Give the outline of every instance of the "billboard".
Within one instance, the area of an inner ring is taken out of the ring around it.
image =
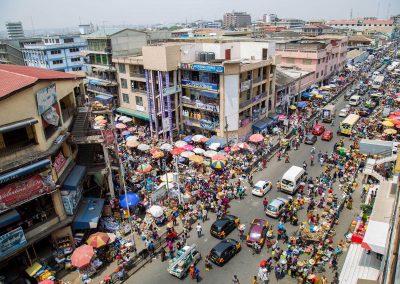
[[[182,80],[182,86],[196,89],[212,91],[217,91],[219,90],[219,86],[218,84],[208,83],[196,81],[186,80]]]
[[[19,227],[7,233],[0,236],[0,259],[1,259],[14,252],[24,247],[28,244],[23,231],[22,227]]]
[[[197,71],[215,73],[224,73],[224,66],[218,65],[200,64],[181,63],[181,68],[183,69]]]
[[[56,87],[55,83],[53,83],[48,86],[40,90],[36,93],[37,102],[39,115],[41,115],[51,108],[57,101]]]

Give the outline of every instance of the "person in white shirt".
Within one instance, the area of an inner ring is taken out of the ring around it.
[[[202,233],[202,227],[199,222],[197,226],[196,225],[196,229],[198,236],[198,238],[200,238]]]

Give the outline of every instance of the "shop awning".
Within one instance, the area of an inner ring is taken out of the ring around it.
[[[50,165],[50,160],[45,159],[47,160],[42,160],[24,167],[22,167],[14,171],[1,175],[0,176],[0,184],[5,183],[16,178],[20,177],[20,176],[28,174],[34,171],[45,167],[49,165]]]
[[[85,175],[86,173],[86,166],[76,165],[72,170],[64,183],[62,187],[67,190],[76,190],[78,185]]]
[[[14,209],[12,210],[7,212],[7,213],[0,215],[0,228],[2,228],[6,226],[15,222],[19,221],[21,218],[20,214]]]
[[[218,92],[201,91],[200,91],[199,94],[202,96],[209,98],[216,99],[218,96]]]
[[[385,253],[385,248],[389,230],[389,224],[384,222],[381,222],[370,220],[367,226],[367,230],[362,242],[361,246],[365,249],[384,255]]]
[[[97,228],[98,222],[102,214],[104,203],[104,199],[98,198],[83,198],[80,204],[77,212],[73,221],[72,226],[74,230],[77,230]]]
[[[213,143],[219,143],[220,145],[220,147],[224,147],[226,144],[226,138],[224,138],[216,136],[212,136],[206,143],[207,146],[212,144]]]
[[[0,133],[8,132],[13,130],[22,128],[33,125],[39,122],[37,121],[39,120],[32,118],[28,118],[20,121],[7,124],[0,126]]]
[[[271,118],[267,118],[262,120],[261,120],[253,124],[252,127],[254,131],[261,131],[265,130],[268,126],[271,126],[274,122]]]
[[[279,114],[272,112],[274,113],[270,113],[268,114],[268,118],[269,118],[274,121],[278,121],[279,119]]]
[[[137,111],[122,107],[120,107],[116,109],[116,111],[122,114],[124,114],[133,117],[148,121],[149,119],[149,114],[145,113],[146,112]]]
[[[103,94],[99,94],[94,97],[96,98],[94,99],[103,101],[112,100],[113,98],[113,96],[111,95]]]

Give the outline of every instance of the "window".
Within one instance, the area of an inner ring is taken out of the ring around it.
[[[77,58],[71,58],[71,62],[80,62],[80,57],[75,57]]]
[[[46,43],[49,43],[49,40],[48,39],[44,39],[45,44]]]
[[[120,82],[121,80],[121,88],[125,88],[126,90],[127,86],[127,80],[122,78],[121,78]]]
[[[139,106],[143,106],[143,98],[139,96],[135,96],[136,105]]]
[[[122,73],[126,73],[126,71],[125,64],[118,64],[119,72]]]
[[[286,58],[286,62],[292,64],[296,63],[295,62],[295,59],[293,58]]]
[[[52,61],[53,65],[62,64],[63,62],[63,60],[56,60]]]
[[[78,52],[79,52],[79,48],[70,48],[69,50],[71,53]]]
[[[303,64],[311,65],[312,63],[312,59],[303,59]]]
[[[129,95],[125,93],[122,93],[123,101],[125,103],[129,103]]]
[[[322,77],[324,73],[324,72],[322,69],[321,74]]]
[[[81,71],[82,69],[82,67],[72,67],[72,71]]]
[[[321,60],[322,59],[318,59],[318,64],[320,64]]]
[[[61,54],[61,50],[52,50],[51,53],[51,55],[54,55]]]
[[[64,43],[73,43],[74,41],[74,39],[72,38],[64,38]]]
[[[56,43],[60,43],[60,40],[58,39],[55,40]]]
[[[316,78],[320,77],[319,76],[319,73],[316,73]]]

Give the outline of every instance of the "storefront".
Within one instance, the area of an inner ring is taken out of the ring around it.
[[[80,165],[76,165],[72,170],[62,186],[61,194],[64,207],[66,214],[72,216],[75,212],[78,206],[82,196],[83,190],[82,181],[86,174],[86,167]]]

